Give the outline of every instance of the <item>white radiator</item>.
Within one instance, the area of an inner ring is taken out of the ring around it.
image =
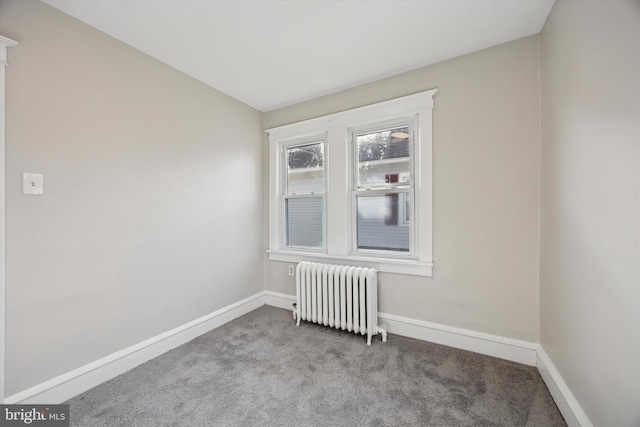
[[[371,344],[372,335],[382,334],[382,341],[386,343],[386,331],[377,325],[377,273],[375,269],[349,266],[324,264],[309,262],[300,262],[296,269],[296,305],[293,318],[297,318],[297,325],[303,320],[367,336],[367,345]]]

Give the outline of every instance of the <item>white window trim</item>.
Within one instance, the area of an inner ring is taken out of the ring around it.
[[[427,91],[375,104],[269,129],[270,155],[269,192],[269,259],[274,261],[297,262],[308,260],[342,263],[376,268],[380,271],[425,276],[432,276],[433,270],[432,243],[432,121],[433,97],[438,89]],[[351,155],[350,129],[396,120],[410,119],[417,116],[413,153],[415,165],[416,205],[413,210],[418,218],[415,247],[417,251],[414,258],[358,253],[352,253],[352,220]],[[318,252],[284,247],[281,205],[283,163],[280,149],[284,145],[318,136],[326,132],[325,159],[325,171],[325,250]]]
[[[5,309],[6,305],[6,212],[6,168],[5,161],[6,157],[5,146],[6,118],[5,114],[6,100],[5,95],[7,56],[7,48],[18,46],[18,42],[0,35],[0,402],[5,403],[5,380],[6,376],[5,365],[6,343],[5,339],[6,327]]]

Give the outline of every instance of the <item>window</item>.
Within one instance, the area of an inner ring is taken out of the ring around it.
[[[352,211],[355,219],[353,230],[355,235],[353,239],[355,252],[386,254],[392,256],[398,254],[415,255],[413,244],[413,227],[411,223],[411,209],[414,205],[414,187],[411,177],[413,173],[413,127],[410,123],[393,126],[377,126],[371,129],[352,132],[352,143],[354,151],[352,169],[355,174],[352,192]]]
[[[431,183],[432,114],[434,90],[267,130],[270,142],[269,259],[290,262],[312,260],[374,267],[381,271],[431,276],[432,272],[431,233],[432,228]]]
[[[322,249],[324,245],[324,190],[325,186],[324,177],[324,141],[320,141],[283,147],[284,162],[286,166],[286,183],[283,194],[284,213],[286,238],[285,239],[285,248],[296,248]]]

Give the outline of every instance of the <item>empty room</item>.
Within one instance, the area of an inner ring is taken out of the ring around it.
[[[640,2],[636,0],[334,0],[320,1],[248,0],[0,0],[0,425],[147,426],[640,426]]]

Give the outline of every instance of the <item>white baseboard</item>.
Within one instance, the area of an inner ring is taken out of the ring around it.
[[[293,310],[293,306],[292,304],[296,302],[296,297],[292,295],[275,292],[269,291],[264,291],[265,297],[266,305],[272,306],[284,309],[288,309]]]
[[[83,366],[6,398],[4,404],[13,404],[17,403],[32,404],[42,403],[53,404],[60,403],[102,383],[251,311],[265,305],[291,310],[296,296],[269,291],[264,291],[159,335]],[[390,333],[409,337],[475,352],[532,366],[536,366],[567,423],[571,427],[594,427],[568,387],[557,369],[545,351],[540,345],[525,341],[429,322],[379,312],[379,323]]]
[[[27,404],[58,404],[117,376],[141,364],[212,330],[265,304],[264,291],[254,295],[142,342],[107,356],[6,398],[4,404],[22,403]]]
[[[526,341],[455,327],[383,313],[379,313],[379,324],[390,333],[418,339],[478,353],[532,366],[536,365],[536,350],[537,344]]]
[[[555,366],[545,351],[539,344],[460,328],[383,313],[379,313],[379,324],[390,333],[418,339],[508,360],[536,367],[544,381],[569,427],[593,427],[593,425],[573,395]],[[264,291],[267,305],[288,309],[292,308],[291,304],[296,301],[296,296],[268,291]]]
[[[536,354],[537,344],[529,342],[470,330],[383,313],[379,313],[379,324],[389,333],[400,335],[471,351],[532,366],[536,366]],[[269,291],[265,291],[266,304],[281,308],[292,309],[292,303],[296,301],[296,296]]]
[[[588,417],[565,382],[560,373],[542,346],[538,346],[537,361],[536,365],[538,370],[553,398],[569,427],[593,427],[593,425]]]

